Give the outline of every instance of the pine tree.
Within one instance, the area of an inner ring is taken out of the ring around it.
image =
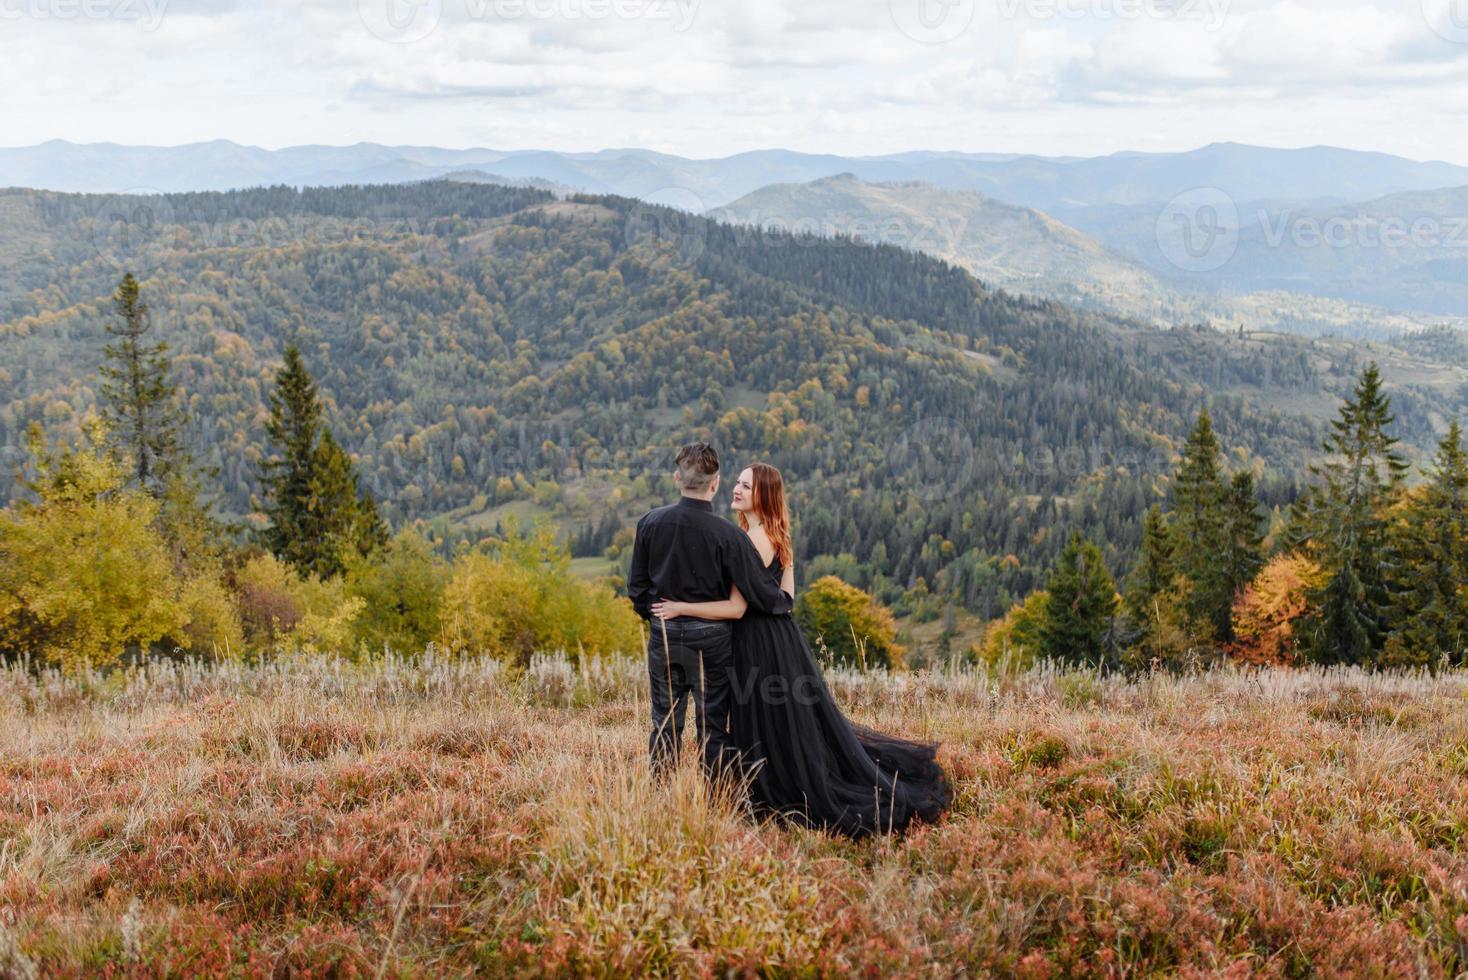
[[[113,443],[127,457],[136,486],[156,497],[163,497],[170,478],[188,470],[189,462],[181,440],[182,418],[166,342],[145,343],[151,324],[149,308],[142,298],[140,284],[131,273],[126,273],[112,296],[116,321],[107,323],[106,331],[116,339],[105,347],[99,396],[101,414],[110,427]]]
[[[374,495],[368,490],[358,489],[356,520],[353,528],[352,542],[358,553],[365,556],[384,548],[391,541],[391,534],[386,522],[382,517]],[[354,478],[354,485],[360,482]]]
[[[1146,512],[1143,524],[1143,537],[1140,555],[1129,577],[1124,598],[1125,610],[1134,624],[1141,624],[1147,621],[1157,597],[1171,586],[1176,573],[1172,533],[1167,520],[1160,506],[1155,505]]]
[[[1221,451],[1212,427],[1210,415],[1206,408],[1201,410],[1197,422],[1184,447],[1183,458],[1173,479],[1173,505],[1175,536],[1180,548],[1186,551],[1207,547],[1217,542],[1221,506],[1225,486],[1220,463]]]
[[[1183,457],[1173,481],[1173,543],[1176,571],[1186,577],[1192,587],[1185,604],[1189,618],[1207,626],[1214,638],[1224,638],[1228,632],[1234,588],[1219,565],[1218,556],[1225,546],[1227,529],[1225,511],[1229,490],[1221,466],[1221,450],[1213,430],[1209,413],[1205,407],[1201,412],[1184,448]]]
[[[260,475],[268,498],[264,509],[271,522],[262,535],[263,542],[274,554],[306,573],[328,578],[343,572],[345,560],[352,554],[366,555],[386,541],[387,533],[371,495],[361,492],[354,464],[322,422],[322,412],[315,385],[296,346],[289,345],[270,400],[271,415],[266,428],[280,455],[263,461]]]
[[[267,434],[279,451],[279,457],[266,458],[261,464],[261,479],[267,498],[264,510],[271,522],[262,535],[262,542],[276,556],[303,569],[314,563],[317,546],[311,541],[312,488],[315,452],[321,425],[321,412],[314,383],[306,369],[298,349],[293,343],[285,349],[283,367],[277,374],[275,390],[269,394],[270,418],[266,424]]]
[[[309,519],[315,537],[327,546],[317,550],[308,570],[321,577],[331,577],[343,570],[343,557],[353,554],[367,555],[386,544],[388,537],[373,498],[361,490],[354,464],[329,430],[323,428],[315,453],[311,483],[311,506]]]
[[[1413,495],[1396,527],[1393,555],[1395,570],[1391,614],[1393,630],[1386,643],[1382,662],[1394,666],[1427,666],[1434,669],[1442,656],[1460,663],[1468,646],[1468,597],[1462,589],[1468,581],[1468,455],[1463,448],[1461,427],[1455,419],[1440,446],[1428,482]]]
[[[1393,420],[1389,398],[1382,393],[1379,371],[1374,363],[1366,367],[1353,395],[1342,408],[1323,447],[1328,460],[1311,469],[1319,481],[1309,497],[1308,508],[1302,515],[1302,532],[1309,538],[1309,555],[1323,568],[1327,582],[1310,595],[1312,611],[1307,626],[1309,656],[1315,661],[1328,664],[1367,664],[1374,660],[1384,638],[1389,597],[1383,567],[1386,554],[1387,510],[1397,496],[1406,466],[1396,447],[1397,439],[1386,433]]]
[[[1115,585],[1104,564],[1100,549],[1077,531],[1073,533],[1059,557],[1047,584],[1048,599],[1040,628],[1041,645],[1046,656],[1066,663],[1097,666],[1115,661],[1109,639],[1117,607]]]
[[[1223,507],[1222,548],[1216,557],[1220,585],[1228,598],[1227,617],[1215,621],[1218,628],[1216,636],[1221,642],[1231,642],[1233,638],[1232,611],[1240,592],[1249,584],[1264,565],[1262,523],[1253,474],[1244,471],[1233,475]]]

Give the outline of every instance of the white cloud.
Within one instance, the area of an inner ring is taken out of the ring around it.
[[[1459,125],[1447,93],[1468,84],[1468,47],[1433,30],[1419,0],[974,0],[971,22],[944,43],[923,44],[898,27],[889,0],[444,0],[439,18],[412,44],[383,40],[366,25],[388,3],[412,13],[423,0],[360,0],[318,0],[149,0],[162,12],[155,29],[121,15],[122,4],[145,10],[145,0],[109,0],[119,16],[65,20],[46,15],[45,0],[0,0],[0,83],[6,92],[4,141],[15,146],[49,139],[165,143],[221,138],[261,144],[380,142],[586,149],[637,144],[700,157],[776,145],[815,151],[877,153],[916,148],[1073,153],[1188,147],[1223,139],[1281,145],[1323,142],[1468,162],[1468,129]]]

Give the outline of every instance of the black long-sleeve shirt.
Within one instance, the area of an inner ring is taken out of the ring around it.
[[[741,528],[713,514],[711,502],[684,496],[676,504],[654,509],[638,521],[626,590],[637,612],[645,619],[651,619],[651,605],[660,598],[689,602],[719,601],[729,598],[731,586],[736,584],[751,608],[777,615],[791,611],[792,601],[763,566],[758,552]]]

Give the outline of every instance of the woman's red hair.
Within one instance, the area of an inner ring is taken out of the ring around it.
[[[753,492],[751,509],[758,518],[774,548],[776,557],[784,568],[791,567],[793,556],[790,529],[790,522],[781,473],[775,466],[761,462],[750,463]],[[738,519],[741,527],[747,531],[750,525],[745,512],[741,512]]]

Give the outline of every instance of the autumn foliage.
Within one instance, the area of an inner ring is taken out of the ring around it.
[[[981,670],[922,675],[831,671],[831,691],[859,723],[938,742],[956,794],[950,814],[901,838],[851,842],[759,822],[706,793],[695,764],[660,788],[646,774],[645,667],[635,661],[533,657],[521,673],[493,658],[350,661],[301,657],[256,666],[161,664],[100,680],[0,669],[0,975],[7,977],[741,976],[890,977],[1346,976],[1452,978],[1468,968],[1468,864],[1463,847],[1468,799],[1468,677],[1458,672],[1410,676],[1308,668],[1259,676],[1230,669],[1135,679],[1043,668],[997,680]]]
[[[1230,654],[1241,663],[1256,665],[1293,666],[1300,662],[1301,646],[1297,631],[1301,620],[1309,611],[1309,594],[1324,583],[1324,574],[1320,567],[1308,559],[1297,555],[1279,555],[1269,561],[1250,585],[1245,588],[1236,599],[1233,610],[1233,628],[1236,639],[1229,647]]]

